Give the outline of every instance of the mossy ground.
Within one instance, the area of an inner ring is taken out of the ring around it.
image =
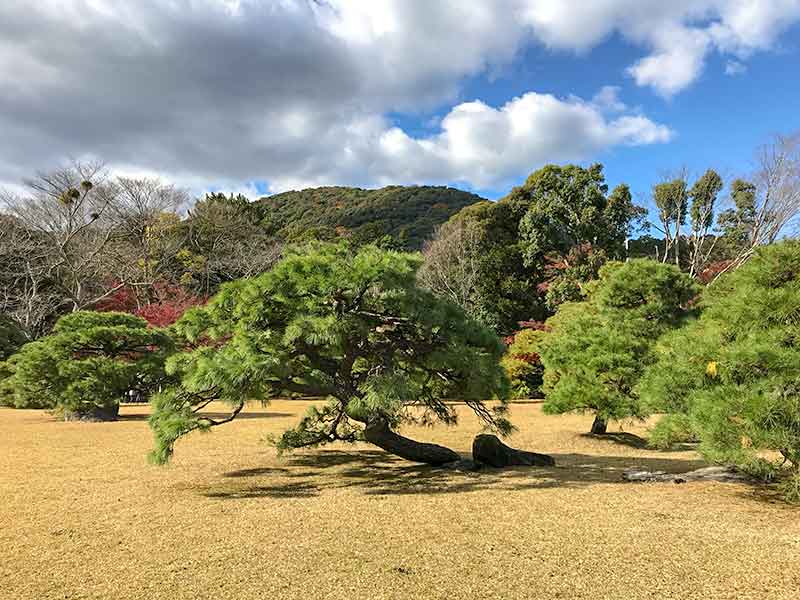
[[[396,599],[671,598],[795,598],[800,585],[800,511],[773,500],[770,494],[733,483],[633,484],[620,482],[621,471],[630,466],[681,472],[700,465],[694,451],[663,453],[620,443],[636,440],[624,435],[618,442],[582,436],[591,423],[591,416],[543,416],[537,404],[515,404],[512,417],[520,430],[509,442],[516,447],[554,454],[558,467],[454,474],[407,463],[368,446],[337,446],[280,457],[261,440],[295,422],[306,403],[279,400],[267,408],[250,407],[239,420],[208,435],[196,434],[180,442],[171,466],[150,467],[144,458],[151,443],[144,406],[123,407],[118,423],[63,423],[40,411],[0,410],[0,599],[142,598]],[[414,437],[446,444],[466,454],[479,425],[465,411],[458,427],[405,431]],[[643,426],[629,426],[627,432],[643,434]]]

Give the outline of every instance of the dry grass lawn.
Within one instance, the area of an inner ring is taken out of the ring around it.
[[[0,591],[2,599],[260,599],[532,599],[536,598],[771,599],[800,597],[800,513],[742,485],[714,483],[621,484],[620,471],[634,465],[681,472],[698,465],[694,452],[659,453],[579,435],[589,427],[590,416],[544,417],[536,404],[514,405],[514,418],[521,431],[512,438],[512,445],[555,455],[558,465],[555,469],[523,469],[466,474],[442,472],[396,460],[373,447],[339,445],[280,458],[261,440],[295,421],[305,402],[277,401],[267,409],[252,407],[237,421],[208,435],[193,435],[179,444],[174,463],[163,469],[145,464],[150,442],[145,407],[124,407],[122,422],[103,424],[59,423],[43,412],[0,409]],[[443,443],[467,454],[478,425],[465,412],[459,427],[408,432],[415,437]]]

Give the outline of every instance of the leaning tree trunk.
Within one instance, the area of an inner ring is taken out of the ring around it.
[[[592,424],[590,432],[591,434],[600,435],[607,433],[607,422],[598,415],[595,418]]]
[[[400,435],[391,430],[387,420],[382,417],[371,418],[366,425],[364,432],[364,439],[390,453],[410,461],[424,463],[437,466],[461,460],[461,456],[449,448],[434,444],[418,442]]]

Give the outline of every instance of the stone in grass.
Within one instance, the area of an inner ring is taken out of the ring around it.
[[[482,434],[475,437],[472,448],[473,460],[497,468],[513,466],[554,466],[555,462],[552,456],[515,449],[505,445],[496,435]]]
[[[670,481],[676,483],[683,483],[691,481],[746,482],[752,480],[747,475],[730,467],[720,466],[710,466],[679,474],[667,473],[663,471],[650,471],[634,468],[624,471],[622,477],[624,481],[645,482]]]

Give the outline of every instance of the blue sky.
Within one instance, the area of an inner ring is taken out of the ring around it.
[[[616,35],[588,52],[554,51],[538,44],[531,44],[507,67],[498,73],[486,74],[465,79],[459,95],[462,101],[479,99],[496,106],[531,90],[562,96],[575,95],[588,99],[604,85],[620,86],[619,95],[626,103],[639,108],[653,120],[667,124],[676,134],[668,143],[647,146],[615,147],[595,154],[579,163],[602,162],[611,188],[620,182],[629,184],[637,201],[648,205],[650,189],[663,172],[685,167],[696,177],[708,168],[714,168],[729,179],[750,172],[754,150],[774,133],[786,133],[800,129],[800,26],[794,26],[785,32],[774,52],[759,54],[747,60],[742,73],[725,74],[726,58],[715,56],[709,60],[703,73],[689,88],[668,99],[638,86],[625,71],[641,51]],[[392,120],[405,130],[423,136],[436,129],[430,123],[449,109],[446,105],[438,111],[392,115]],[[469,188],[490,199],[500,198],[508,192],[508,187],[478,188],[453,182],[456,187]],[[524,182],[525,174],[520,174],[515,183]]]
[[[0,4],[0,185],[13,188],[26,176],[74,157],[103,159],[113,173],[161,178],[200,194],[211,189],[257,195],[321,185],[451,184],[496,199],[545,163],[603,162],[610,186],[626,181],[645,203],[652,185],[664,171],[686,166],[694,176],[713,166],[726,178],[747,173],[754,149],[772,133],[799,130],[800,0],[517,0],[171,0],[46,0]]]

